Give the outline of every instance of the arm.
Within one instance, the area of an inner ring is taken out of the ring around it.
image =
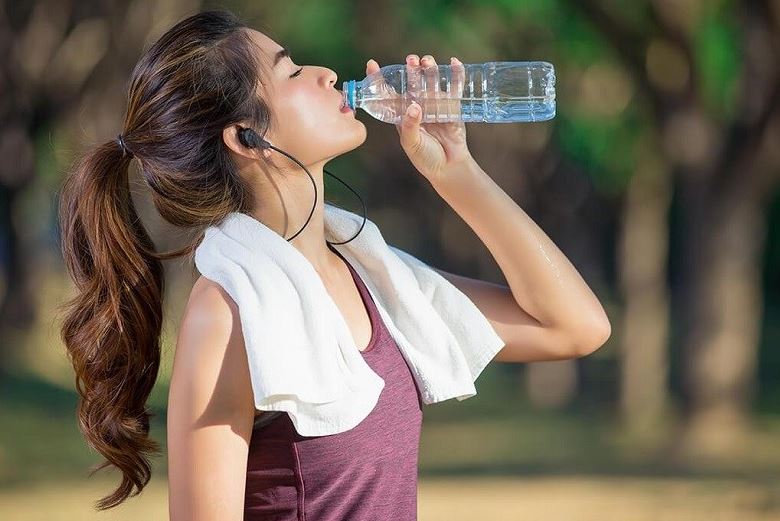
[[[244,517],[244,501],[247,459],[254,417],[254,402],[237,306],[221,287],[209,280],[201,277],[194,286],[182,318],[176,350],[170,386],[167,423],[169,478],[169,512],[171,521],[241,521]]]
[[[480,310],[506,344],[493,359],[492,361],[514,363],[562,360],[582,356],[588,353],[579,353],[578,346],[573,344],[573,336],[556,329],[542,326],[537,320],[518,305],[509,287],[504,285],[458,275],[435,268],[433,269],[464,293]]]
[[[496,260],[510,287],[464,277],[436,270],[473,300],[507,344],[494,359],[501,361],[522,362],[574,358],[589,354],[605,343],[611,333],[610,323],[601,304],[565,256],[533,221],[472,159],[431,179],[432,186],[477,234]]]
[[[439,272],[472,298],[474,303],[491,322],[506,344],[495,358],[510,361],[546,360],[578,357],[592,352],[604,343],[611,334],[611,327],[602,306],[565,256],[529,217],[476,163],[468,150],[465,125],[462,121],[441,123],[422,123],[421,113],[410,104],[397,127],[402,148],[417,169],[456,212],[475,232],[490,251],[509,283],[508,288]],[[436,62],[432,55],[409,54],[406,59],[407,66],[436,67]],[[462,63],[452,56],[453,88],[454,92],[464,79]],[[367,74],[379,71],[379,64],[371,59],[367,65]],[[413,92],[422,87],[411,81],[409,90]]]

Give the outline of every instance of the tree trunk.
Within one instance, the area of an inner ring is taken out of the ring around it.
[[[619,283],[625,305],[621,323],[620,352],[620,413],[625,433],[636,441],[654,447],[664,438],[671,423],[668,384],[668,336],[670,316],[669,299],[666,280],[669,236],[668,212],[671,196],[671,180],[667,165],[661,160],[648,153],[642,155],[626,192],[618,253]]]
[[[711,197],[695,182],[687,182],[682,203],[690,207],[685,216],[683,246],[686,250],[684,257],[691,261],[685,270],[687,282],[684,294],[686,312],[683,341],[683,380],[688,421],[677,446],[681,456],[696,458],[718,458],[739,457],[740,451],[749,445],[751,403],[755,392],[755,374],[759,343],[760,321],[763,314],[761,292],[761,261],[766,233],[765,212],[760,194],[743,186],[727,194]]]

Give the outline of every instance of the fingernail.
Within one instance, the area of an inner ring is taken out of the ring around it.
[[[420,110],[419,106],[415,103],[414,102],[409,106],[408,110],[408,114],[414,118],[416,118],[419,114]]]

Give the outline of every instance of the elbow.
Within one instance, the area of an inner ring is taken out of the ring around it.
[[[574,354],[576,358],[587,356],[593,353],[606,343],[611,336],[612,330],[609,320],[604,313],[603,317],[587,327],[581,328],[574,338],[573,347],[574,345]]]

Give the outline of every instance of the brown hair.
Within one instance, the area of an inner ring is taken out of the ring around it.
[[[188,17],[171,28],[146,50],[132,72],[122,133],[127,152],[113,139],[95,147],[82,156],[67,176],[60,194],[59,218],[64,262],[78,292],[66,305],[61,335],[74,368],[79,401],[77,411],[79,427],[88,444],[107,459],[89,473],[114,465],[123,475],[117,490],[95,503],[98,510],[108,509],[141,492],[152,476],[148,456],[161,453],[159,445],[149,437],[149,418],[154,414],[144,407],[157,378],[161,355],[159,341],[162,323],[163,271],[161,260],[192,254],[199,240],[176,252],[155,254],[153,242],[142,225],[131,200],[128,171],[132,156],[136,156],[143,179],[149,185],[155,206],[164,219],[177,226],[202,230],[234,211],[246,211],[252,199],[248,186],[242,181],[222,139],[223,128],[246,120],[263,136],[270,122],[270,110],[257,92],[263,66],[244,23],[227,11],[206,11]]]

